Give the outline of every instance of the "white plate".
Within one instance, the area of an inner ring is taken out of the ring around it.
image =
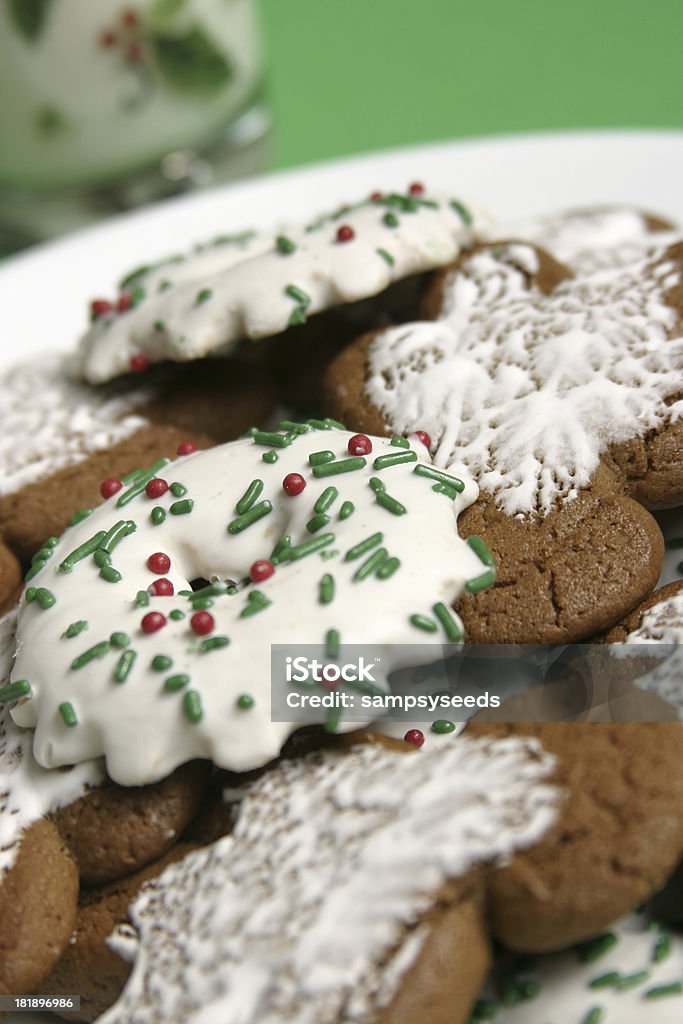
[[[69,349],[86,323],[87,302],[93,297],[111,294],[122,272],[218,234],[248,228],[267,228],[283,220],[306,217],[380,188],[404,189],[414,179],[488,206],[497,217],[508,220],[571,206],[621,202],[634,204],[683,222],[683,131],[597,131],[514,136],[420,146],[325,163],[154,205],[136,213],[114,218],[64,239],[31,250],[0,265],[0,365],[52,348]],[[48,1014],[19,1013],[8,1018],[8,1024],[46,1024],[57,1019]],[[671,1006],[650,1006],[648,1019],[656,1024],[670,1021]],[[672,562],[668,577],[676,575]]]

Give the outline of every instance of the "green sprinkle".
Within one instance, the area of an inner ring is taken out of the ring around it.
[[[609,932],[578,945],[576,949],[580,962],[585,963],[590,963],[600,958],[617,944],[618,940],[617,936],[613,932]]]
[[[636,987],[649,979],[650,974],[648,970],[641,970],[628,975],[622,976],[616,984],[616,989],[619,991],[624,991]]]
[[[163,688],[166,692],[175,692],[185,687],[190,681],[190,676],[183,673],[170,676],[165,680]]]
[[[294,242],[285,236],[281,235],[276,237],[276,247],[278,252],[284,255],[289,255],[296,251],[297,247]]]
[[[460,479],[433,467],[419,464],[412,470],[416,475],[425,477],[450,486],[460,493],[464,490],[464,482]]]
[[[291,546],[291,539],[290,535],[283,535],[276,543],[271,553],[270,560],[285,561],[288,556],[288,551]]]
[[[47,560],[37,562],[29,569],[24,578],[26,583],[29,581],[47,564]]]
[[[335,659],[339,656],[340,642],[340,632],[336,629],[332,628],[327,631],[325,639],[326,651],[326,656],[331,659]]]
[[[309,295],[304,291],[295,285],[291,284],[285,288],[285,294],[287,295],[303,306],[307,308],[311,300]]]
[[[394,266],[395,262],[394,258],[387,250],[379,247],[376,251],[379,256],[390,266]]]
[[[496,565],[491,552],[481,537],[474,535],[467,536],[467,544],[479,558],[482,563],[488,568],[492,568]]]
[[[121,482],[127,486],[135,482],[143,475],[145,471],[139,468],[137,468],[121,476]]]
[[[150,517],[152,524],[156,526],[160,525],[164,522],[166,517],[166,513],[165,509],[160,506],[155,506],[150,513]]]
[[[463,204],[457,200],[453,199],[450,204],[453,210],[458,214],[462,221],[466,226],[470,226],[473,221],[472,215],[468,209]]]
[[[207,652],[216,649],[222,648],[230,644],[230,638],[224,635],[217,635],[217,636],[206,638],[200,642],[199,649],[203,652]]]
[[[389,578],[400,568],[401,562],[397,557],[391,557],[381,566],[377,572],[377,578],[381,580],[385,580]]]
[[[53,553],[54,545],[45,542],[33,556],[30,563],[33,564],[38,561],[46,561]]]
[[[244,693],[239,695],[235,702],[237,707],[241,710],[249,710],[253,707],[255,702],[253,697],[250,694]]]
[[[138,654],[134,650],[130,649],[123,652],[119,659],[114,672],[114,681],[118,683],[122,683],[126,681],[132,669]],[[122,636],[126,634],[118,634]]]
[[[323,513],[318,513],[310,519],[306,525],[306,528],[309,533],[314,533],[330,523],[330,516]]]
[[[32,604],[36,597],[37,589],[34,587],[27,587],[25,594],[25,599],[27,604]]]
[[[9,703],[29,695],[31,691],[30,683],[26,680],[18,680],[0,688],[0,703]]]
[[[449,485],[440,483],[433,484],[432,490],[437,493],[442,494],[454,501],[457,497],[458,493],[455,488]]]
[[[213,600],[209,597],[194,597],[190,599],[194,610],[207,610],[213,606]]]
[[[465,587],[466,592],[472,594],[476,594],[488,588],[494,584],[496,579],[496,574],[495,569],[488,569],[485,573],[466,582]]]
[[[380,456],[375,459],[373,463],[373,469],[380,470],[398,465],[417,461],[417,455],[414,451],[410,450],[405,452]]]
[[[260,445],[271,446],[278,448],[286,448],[292,445],[292,439],[291,435],[268,431],[257,430],[252,436],[255,443]]]
[[[247,603],[240,613],[240,617],[249,617],[261,611],[270,606],[272,602],[260,591],[256,590],[251,590],[248,595]]]
[[[394,447],[398,447],[406,449],[409,449],[410,447],[409,441],[405,438],[399,435],[394,435],[391,439],[390,444]]]
[[[668,958],[671,952],[671,938],[669,934],[665,932],[658,937],[654,946],[651,958],[653,963],[659,963]]]
[[[336,487],[332,486],[328,486],[322,493],[314,505],[314,509],[316,513],[323,513],[327,512],[338,496],[338,491]]]
[[[261,459],[265,462],[271,464],[276,463],[279,458],[278,454],[275,451],[271,450],[262,454]]]
[[[163,333],[166,329],[166,323],[162,320],[158,320],[154,322],[154,327],[155,331],[159,333]]]
[[[328,604],[332,602],[335,592],[335,584],[333,576],[329,574],[325,574],[322,578],[319,585],[319,602],[322,604]]]
[[[114,632],[110,635],[109,642],[113,647],[124,648],[130,644],[130,638],[128,634],[124,632]]]
[[[407,513],[406,507],[396,499],[389,495],[384,491],[375,491],[375,497],[376,501],[379,505],[395,515],[403,515]]]
[[[190,690],[185,693],[183,700],[183,710],[188,720],[193,724],[199,723],[203,716],[203,712],[201,700],[199,693],[194,690]]]
[[[109,553],[98,548],[93,555],[93,559],[97,567],[100,568],[111,564],[111,557]]]
[[[85,620],[77,620],[68,626],[66,630],[61,635],[62,640],[72,638],[78,635],[89,627],[89,623]]]
[[[60,704],[58,709],[61,717],[64,723],[67,727],[75,727],[78,723],[78,718],[73,705],[69,702],[65,702]]]
[[[227,591],[227,585],[219,582],[208,584],[208,585],[196,591],[179,591],[177,596],[186,596],[193,602],[199,599],[211,596],[219,596],[224,595]]]
[[[306,307],[302,305],[294,308],[288,320],[288,326],[292,327],[302,325],[307,322]]]
[[[195,305],[200,305],[206,302],[212,297],[213,293],[212,289],[204,288],[197,293]]]
[[[604,1009],[600,1007],[593,1007],[584,1017],[581,1024],[599,1024],[604,1018]]]
[[[315,429],[320,430],[327,430],[331,429],[326,420],[322,420],[313,418],[309,418],[306,422]]]
[[[335,457],[334,453],[330,450],[322,450],[310,454],[308,458],[309,465],[313,467],[334,461]]]
[[[474,1006],[471,1018],[469,1024],[481,1024],[485,1021],[492,1020],[498,1015],[498,1006],[495,1001],[486,999],[478,999]]]
[[[318,465],[313,468],[313,475],[318,478],[325,477],[362,469],[367,463],[365,457],[359,456],[333,462],[329,462],[324,465]]]
[[[454,732],[456,727],[452,721],[444,719],[439,719],[432,722],[431,731],[436,734],[448,734]]]
[[[187,493],[187,487],[177,481],[170,484],[169,490],[174,497],[179,498],[184,497]]]
[[[458,624],[449,608],[443,602],[439,602],[432,607],[432,611],[444,630],[448,640],[452,643],[459,643],[463,638],[463,632],[461,628]]]
[[[300,435],[311,432],[312,428],[309,423],[300,423],[289,420],[282,420],[279,425],[281,430]]]
[[[335,538],[334,534],[328,533],[311,539],[289,549],[289,559],[295,561],[319,550],[333,542]]]
[[[35,599],[43,610],[46,610],[54,606],[57,601],[56,597],[49,589],[41,587],[36,590]]]
[[[244,433],[240,435],[240,439],[244,439],[253,438],[254,434],[258,431],[259,427],[253,426],[248,428]]]
[[[130,292],[130,298],[132,307],[134,308],[140,305],[144,300],[146,296],[146,289],[139,284],[136,284]]]
[[[162,469],[168,464],[170,460],[166,458],[162,458],[155,463],[148,469],[143,472],[127,490],[120,495],[116,503],[116,507],[123,507],[137,496],[143,492],[148,482]]]
[[[600,989],[615,986],[620,980],[620,975],[618,971],[609,971],[593,979],[588,983],[588,987],[592,989]]]
[[[147,607],[150,602],[149,593],[145,590],[139,590],[136,595],[135,602],[136,606],[141,607]]]
[[[370,557],[363,562],[353,575],[352,579],[355,583],[362,581],[375,572],[386,561],[388,554],[386,548],[381,547],[374,552]]]
[[[338,727],[341,717],[341,708],[333,707],[329,712],[323,727],[326,732],[333,734],[337,732]]]
[[[113,567],[105,565],[100,569],[99,576],[108,583],[117,583],[121,581],[122,577],[121,573]]]
[[[369,485],[372,490],[376,493],[387,490],[383,481],[378,477],[371,477],[369,481]]]
[[[169,614],[170,618],[175,621],[180,621],[185,618],[185,614],[182,610],[178,609],[173,609]]]
[[[172,667],[173,662],[171,658],[164,655],[160,654],[153,657],[151,664],[152,669],[159,672],[164,671]]]
[[[194,501],[191,499],[181,499],[171,504],[169,510],[172,515],[182,515],[191,513],[194,506]]]
[[[382,543],[383,539],[383,533],[377,532],[351,548],[345,553],[345,561],[350,561],[360,557],[377,545]]]
[[[342,423],[330,417],[325,417],[324,422],[327,429],[331,429],[346,430],[346,426]]]
[[[160,293],[164,292],[172,288],[173,286],[172,282],[167,279],[160,281],[157,291]]]
[[[242,515],[252,507],[263,491],[264,485],[261,479],[256,478],[250,483],[242,496],[237,502],[235,507],[238,514]]]
[[[93,660],[102,658],[110,651],[110,642],[107,640],[98,643],[85,651],[74,659],[70,666],[72,670],[78,670]]]
[[[73,515],[69,521],[69,526],[75,526],[91,515],[93,511],[91,508],[82,508]]]
[[[683,994],[683,980],[674,982],[653,987],[647,990],[643,994],[643,998],[649,1000],[675,995],[679,995]]]
[[[353,502],[346,500],[342,505],[339,512],[339,519],[344,520],[351,516],[355,510]]]
[[[389,211],[384,214],[382,219],[385,226],[392,228],[396,228],[399,224],[399,219],[393,212]]]
[[[266,499],[251,507],[248,511],[232,520],[228,526],[227,529],[230,534],[238,534],[268,514],[272,511],[272,503]]]
[[[132,520],[124,521],[123,520],[116,523],[108,532],[99,546],[100,550],[110,553],[124,538],[135,532],[137,528],[135,523]]]
[[[99,531],[88,540],[71,552],[59,565],[59,571],[66,573],[71,572],[76,563],[93,554],[96,549],[100,546],[106,535],[106,531]]]
[[[438,628],[437,624],[429,617],[419,614],[414,614],[410,616],[409,621],[418,628],[426,632],[436,632]]]

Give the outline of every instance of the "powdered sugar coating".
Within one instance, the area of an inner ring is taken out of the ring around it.
[[[467,469],[508,516],[548,512],[557,501],[572,498],[588,483],[605,449],[679,419],[683,401],[666,402],[683,389],[683,339],[676,311],[668,306],[664,297],[679,281],[679,271],[663,247],[653,244],[629,262],[600,268],[576,266],[576,276],[557,285],[548,296],[528,284],[528,266],[535,250],[517,243],[474,252],[447,281],[439,320],[405,325],[380,334],[371,346],[366,394],[395,430],[409,432],[419,427],[432,435],[436,463],[457,472]]]
[[[129,388],[125,391],[99,391],[69,378],[65,357],[53,354],[48,354],[14,366],[0,375],[0,389],[3,411],[3,429],[0,433],[0,494],[15,492],[25,486],[79,462],[93,452],[106,450],[143,426],[147,421],[135,411],[149,399],[150,395],[145,387]]]
[[[553,822],[559,793],[545,781],[553,762],[532,740],[466,740],[422,754],[399,754],[372,747],[357,748],[347,755],[330,752],[283,764],[259,780],[244,800],[234,834],[170,867],[134,904],[130,917],[140,936],[136,944],[129,927],[111,941],[115,948],[136,956],[132,977],[118,1003],[102,1017],[102,1023],[185,1024],[222,1020],[242,1024],[331,1024],[369,1021],[378,1005],[390,1002],[406,969],[419,953],[428,930],[415,927],[445,880],[464,875],[472,865],[504,856],[537,840]]]

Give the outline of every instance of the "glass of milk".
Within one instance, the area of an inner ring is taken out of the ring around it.
[[[5,0],[0,6],[0,239],[7,250],[79,226],[102,215],[187,190],[236,178],[260,169],[267,159],[270,118],[263,97],[263,59],[255,0]]]

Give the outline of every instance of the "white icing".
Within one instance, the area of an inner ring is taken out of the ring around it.
[[[664,303],[664,293],[679,280],[678,272],[656,245],[627,265],[577,272],[576,279],[560,283],[549,296],[530,290],[520,256],[525,247],[518,244],[475,252],[446,283],[443,308],[438,321],[409,324],[379,334],[370,349],[367,396],[397,432],[425,429],[432,437],[437,465],[472,473],[482,490],[494,495],[498,506],[510,516],[549,511],[556,501],[573,497],[590,479],[602,453],[611,445],[642,435],[680,417],[683,401],[666,402],[683,390],[683,339],[676,325],[676,313]]]
[[[135,902],[130,915],[139,937],[133,974],[119,1002],[100,1019],[105,1024],[135,1019],[136,1024],[197,1024],[220,1020],[238,1024],[332,1024],[370,1021],[379,1004],[389,1004],[406,969],[418,954],[428,931],[418,923],[444,881],[464,875],[471,866],[503,857],[536,841],[553,822],[558,792],[545,782],[553,761],[532,740],[465,740],[419,756],[363,746],[343,756],[330,752],[283,764],[260,779],[244,800],[234,833],[172,866]],[[131,958],[135,945],[128,927],[121,948],[115,935],[113,945]]]
[[[448,197],[430,197],[410,212],[378,202],[363,202],[343,214],[322,218],[314,225],[289,227],[281,231],[296,247],[292,253],[281,253],[276,246],[277,235],[255,240],[255,250],[228,250],[230,261],[220,265],[221,250],[212,266],[204,252],[140,280],[146,296],[137,307],[121,315],[103,317],[95,321],[80,341],[78,360],[81,374],[92,383],[99,383],[129,371],[131,357],[142,352],[152,361],[197,359],[217,349],[224,350],[244,337],[258,339],[284,331],[299,303],[286,290],[293,285],[308,296],[307,316],[338,304],[354,302],[379,293],[397,280],[447,263],[456,257],[463,245],[471,244],[483,221],[477,212],[473,227],[467,225]],[[356,234],[352,241],[338,242],[335,236],[340,225],[349,225]],[[388,213],[397,217],[397,227],[387,226],[382,219]],[[170,290],[158,291],[162,279],[172,282]],[[401,201],[417,202],[409,196]]]
[[[592,963],[582,963],[574,950],[535,958],[535,965],[532,969],[514,973],[522,981],[532,981],[540,985],[540,993],[534,998],[512,1007],[499,1004],[495,1018],[496,1024],[584,1024],[592,1008],[601,1007],[605,1013],[599,1020],[605,1024],[641,1024],[645,1020],[663,1024],[679,1024],[683,1015],[683,995],[673,995],[651,1000],[644,999],[644,994],[652,988],[678,981],[683,977],[683,936],[672,935],[671,953],[659,962],[653,962],[653,951],[661,933],[653,929],[644,914],[632,914],[608,929],[618,937],[618,943]],[[645,969],[649,976],[636,985],[620,989],[615,986],[593,989],[589,987],[591,980],[615,971],[622,977],[632,977]],[[486,994],[496,995],[492,987]]]
[[[11,868],[15,861],[22,833],[28,826],[61,806],[65,806],[82,796],[88,787],[99,785],[104,779],[102,762],[86,762],[74,768],[58,771],[45,770],[36,763],[32,751],[32,733],[17,727],[12,720],[7,709],[0,705],[0,883],[3,874]],[[9,677],[17,614],[13,612],[0,619],[0,686],[4,685]]]
[[[668,599],[653,606],[644,613],[639,628],[628,634],[621,649],[625,653],[632,651],[635,656],[648,653],[640,645],[648,644],[665,645],[673,650],[667,651],[667,655],[662,662],[649,672],[634,681],[639,688],[656,695],[676,709],[679,717],[683,720],[683,638],[683,591]]]
[[[146,387],[129,388],[125,391],[98,391],[69,378],[63,356],[46,355],[12,367],[0,376],[3,413],[3,429],[0,433],[0,494],[10,493],[78,462],[93,452],[106,450],[145,425],[147,421],[134,411],[151,397]]]
[[[383,689],[392,670],[424,659],[423,643],[447,643],[444,631],[423,632],[408,621],[416,612],[433,618],[434,604],[451,605],[471,579],[482,576],[487,569],[457,531],[457,514],[476,498],[477,488],[468,477],[456,500],[433,490],[434,481],[412,472],[416,466],[428,466],[425,447],[416,441],[410,450],[393,446],[387,438],[375,438],[365,469],[317,479],[307,461],[310,453],[331,449],[337,459],[348,458],[349,431],[315,429],[294,439],[271,465],[261,459],[270,447],[246,439],[179,459],[158,472],[169,484],[182,483],[195,506],[189,515],[168,514],[163,525],[153,526],[149,513],[157,504],[167,510],[177,500],[170,492],[157,502],[143,493],[119,509],[116,494],[79,525],[69,528],[29,586],[51,590],[57,602],[48,609],[22,601],[13,680],[29,680],[32,694],[12,710],[17,724],[36,728],[34,751],[39,762],[49,768],[105,755],[110,776],[125,786],[157,781],[191,758],[204,757],[225,768],[248,770],[273,759],[297,723],[271,721],[271,644],[324,644],[328,629],[338,630],[342,645],[370,643],[379,647],[381,662],[375,666],[375,684]],[[273,576],[232,596],[224,594],[213,599],[214,636],[229,636],[230,645],[204,652],[189,625],[190,601],[176,595],[196,578],[243,581],[255,560],[268,558],[276,542],[286,533],[294,546],[332,532],[334,541],[318,553],[279,564]],[[112,564],[123,576],[119,583],[104,582],[91,556],[77,563],[72,572],[60,572],[59,565],[68,554],[98,533],[131,518],[138,528],[112,550]],[[383,549],[401,565],[387,581],[372,575],[360,582],[352,579],[361,564],[381,545],[352,561],[344,558],[349,549],[381,531]],[[70,668],[75,656],[108,639],[114,631],[125,631],[137,656],[125,683],[113,679],[122,650],[113,648],[80,669]],[[270,500],[274,509],[238,535],[227,531],[245,487],[258,477],[265,485],[257,501]],[[147,568],[148,556],[161,550],[171,558],[170,578],[176,597],[150,597],[149,607],[137,607],[134,598],[159,578]],[[317,500],[330,485],[340,492],[328,512],[330,522],[312,535],[307,529]],[[397,516],[379,505],[369,481],[376,476],[408,512]],[[183,711],[186,690],[200,694],[204,718],[192,724]],[[300,472],[308,484],[300,496],[288,497],[281,486],[285,475]],[[140,628],[144,614],[162,610],[168,621],[161,630],[147,635]],[[259,613],[242,618],[252,590],[257,589],[272,603]],[[376,471],[372,464],[380,455],[416,455],[416,460]],[[321,577],[332,574],[336,591],[330,604],[319,602]],[[164,680],[182,673],[191,677],[184,691],[164,692]],[[58,710],[65,701],[74,707],[79,724],[68,728]],[[73,638],[59,638],[77,620],[88,620],[89,628]],[[153,671],[149,663],[160,653],[174,662],[165,672]],[[235,702],[243,692],[254,697],[254,707],[243,711]],[[352,516],[340,521],[341,504],[350,500],[356,506]],[[188,613],[181,622],[169,618],[172,608]],[[359,722],[342,719],[341,728],[358,727]],[[326,720],[328,709],[321,709],[315,721]],[[377,715],[368,707],[367,722]]]

